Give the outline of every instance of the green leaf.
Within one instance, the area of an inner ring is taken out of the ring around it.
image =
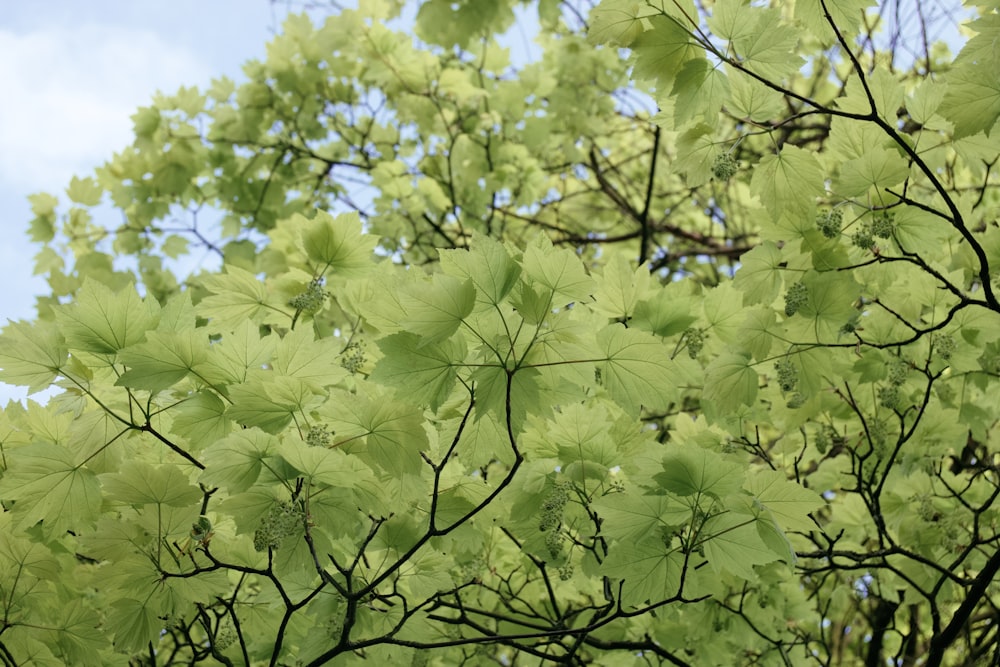
[[[783,261],[781,251],[773,242],[767,241],[740,256],[740,266],[734,278],[733,286],[743,293],[743,304],[771,304],[777,297],[783,283],[780,267]]]
[[[826,17],[827,12],[831,16],[833,25],[844,34],[856,34],[866,9],[876,4],[873,0],[837,0],[837,2],[826,2],[824,7],[820,0],[800,0],[795,3],[795,17],[802,22],[812,34],[821,39],[824,44],[833,44],[837,42],[836,32]]]
[[[14,516],[20,526],[29,527],[43,521],[46,534],[57,535],[68,529],[80,530],[93,525],[100,514],[102,500],[97,476],[90,470],[75,462],[73,454],[63,447],[49,444],[35,444],[16,449],[10,456],[10,465],[0,482],[0,497],[7,501],[15,501]]]
[[[465,357],[464,344],[459,340],[447,340],[437,344],[424,345],[421,338],[411,333],[403,332],[379,340],[378,345],[384,357],[376,365],[371,377],[374,381],[383,382],[398,389],[405,395],[412,395],[435,411],[451,391],[456,375],[456,363]]]
[[[622,582],[622,603],[628,607],[638,606],[649,601],[668,599],[680,593],[681,575],[684,560],[680,554],[665,547],[658,535],[638,542],[616,543],[610,550],[600,568],[601,573],[615,580]]]
[[[639,301],[636,305],[632,325],[640,329],[665,337],[681,333],[697,320],[697,316],[692,314],[694,298],[686,292],[687,286],[676,282],[671,282],[659,289],[649,298]]]
[[[189,506],[201,502],[202,494],[198,488],[190,484],[188,478],[177,466],[169,464],[155,466],[139,461],[126,461],[117,473],[101,475],[101,485],[105,494],[110,498],[126,504],[160,504],[181,507]]]
[[[860,288],[849,272],[839,272],[835,273],[810,271],[800,280],[808,289],[808,300],[799,310],[797,315],[787,320],[788,331],[795,341],[838,341],[841,336],[840,332],[842,327],[858,314],[854,304],[860,296]]]
[[[226,413],[226,404],[213,392],[205,390],[189,396],[171,411],[172,418],[170,431],[175,434],[187,438],[194,450],[200,449],[223,438],[230,432],[232,424]]]
[[[423,411],[418,406],[379,395],[372,396],[341,394],[331,414],[330,425],[335,430],[337,439],[352,453],[395,475],[418,473],[422,464],[420,455],[428,446],[427,435],[422,427]]]
[[[781,331],[777,321],[776,313],[770,308],[761,306],[748,311],[742,325],[742,335],[740,341],[740,348],[750,353],[752,358],[758,361],[763,361],[768,357],[775,341],[779,338]]]
[[[366,482],[375,481],[375,476],[370,468],[358,457],[337,449],[332,450],[321,447],[311,447],[301,442],[286,440],[278,447],[278,452],[285,461],[303,475],[311,484],[328,486],[345,489],[349,489]]]
[[[901,184],[909,175],[909,167],[897,151],[876,147],[872,147],[861,157],[841,163],[839,174],[833,186],[838,195],[847,198],[855,197],[863,194],[873,187],[881,191]]]
[[[500,303],[516,284],[522,269],[511,257],[502,244],[487,236],[475,235],[471,250],[459,249],[439,251],[441,265],[444,272],[461,279],[470,279],[475,287],[476,298],[484,305],[495,305]]]
[[[73,303],[55,309],[56,319],[69,348],[102,354],[113,354],[122,349],[141,342],[149,330],[156,327],[159,317],[159,305],[153,298],[141,299],[132,286],[115,293],[104,284],[90,278],[86,278]]]
[[[406,290],[408,298],[405,305],[407,316],[403,323],[407,330],[422,337],[423,344],[439,342],[452,336],[458,329],[464,319],[471,314],[476,302],[476,292],[472,279],[463,280],[443,274],[434,274],[428,284],[414,284]]]
[[[617,320],[627,320],[631,318],[638,301],[652,293],[652,279],[648,269],[644,265],[634,269],[622,255],[615,255],[605,266],[603,271],[596,279],[597,287],[593,309]]]
[[[209,319],[210,332],[217,333],[235,330],[246,322],[259,322],[263,319],[261,315],[268,303],[267,292],[263,283],[252,273],[233,265],[227,265],[225,274],[205,276],[202,280],[202,286],[212,293],[197,304],[196,309],[199,316]]]
[[[713,127],[717,125],[721,108],[726,99],[730,97],[729,81],[723,72],[706,59],[697,58],[686,61],[674,81],[670,96],[674,101],[674,119],[676,127],[680,128],[690,122],[702,122]]]
[[[742,406],[752,404],[757,397],[759,380],[757,371],[752,367],[749,356],[739,353],[724,353],[713,359],[705,371],[705,382],[702,399],[710,404],[715,415],[726,415],[732,413]]]
[[[798,217],[812,221],[816,198],[824,194],[824,183],[825,175],[822,167],[813,153],[795,146],[785,145],[779,153],[767,155],[755,166],[751,182],[751,191],[759,197],[767,210],[775,218],[785,215]]]
[[[50,634],[65,660],[74,664],[99,664],[102,660],[102,651],[106,648],[107,639],[100,628],[102,618],[93,610],[84,605],[81,600],[73,600],[62,606],[58,611],[54,630]]]
[[[730,88],[730,95],[726,105],[733,114],[741,118],[746,118],[756,122],[764,122],[782,117],[785,111],[784,102],[780,94],[770,88],[759,85],[758,81],[743,73],[728,66],[726,70]]]
[[[38,243],[46,243],[52,240],[55,234],[56,210],[59,200],[47,193],[38,193],[27,196],[27,198],[31,205],[31,210],[34,217],[29,224],[29,236],[32,241]]]
[[[703,307],[706,321],[710,324],[709,330],[725,342],[730,343],[740,339],[742,333],[741,329],[743,314],[741,307],[744,301],[745,295],[740,293],[734,283],[728,282],[716,286],[706,293]]]
[[[686,175],[687,184],[693,187],[707,183],[713,175],[713,169],[714,161],[720,150],[715,139],[713,127],[705,123],[699,123],[690,127],[680,134],[676,141],[677,153],[673,166]]]
[[[676,398],[675,380],[681,376],[681,372],[670,358],[670,350],[663,342],[652,335],[635,329],[627,329],[618,323],[603,328],[597,335],[597,342],[606,360],[599,365],[603,383],[611,397],[630,414],[635,415],[643,408],[653,411],[666,409]]]
[[[278,433],[290,423],[295,413],[303,411],[312,401],[313,395],[308,385],[300,379],[284,376],[266,376],[251,377],[247,383],[235,386],[230,389],[230,396],[232,403],[227,410],[226,416],[236,422],[245,426],[256,426],[270,433]]]
[[[231,493],[238,493],[248,490],[257,480],[266,461],[278,452],[278,439],[258,429],[247,429],[232,434],[209,447],[200,458],[206,467],[200,478],[201,483],[210,487],[224,487]]]
[[[323,388],[335,385],[349,374],[338,361],[339,351],[333,339],[329,338],[317,339],[311,327],[300,327],[285,334],[274,348],[272,367],[276,372],[302,381],[317,393],[323,393]]]
[[[270,362],[279,339],[274,335],[261,338],[259,327],[249,320],[242,320],[236,328],[223,337],[221,341],[212,345],[209,359],[202,365],[196,367],[195,373],[210,383],[236,384],[246,382],[249,372],[258,370]]]
[[[995,75],[997,68],[997,61],[995,58],[987,62],[957,67],[947,74],[946,79],[948,84],[938,112],[954,123],[956,138],[970,136],[984,130],[988,135],[1000,115],[1000,83]]]
[[[654,478],[662,489],[681,496],[701,496],[706,495],[721,498],[739,491],[743,484],[744,474],[740,465],[728,462],[713,452],[694,445],[678,445],[671,448],[663,460],[663,472],[657,473]]]
[[[968,25],[971,30],[977,32],[965,45],[955,59],[954,66],[944,77],[947,84],[939,112],[955,124],[955,138],[972,135],[980,131],[989,132],[1000,116],[1000,83],[996,76],[998,60],[996,42],[1000,32],[1000,22],[992,12],[984,12],[982,16]]]
[[[546,237],[539,237],[540,240],[527,247],[524,254],[523,263],[524,273],[538,284],[547,288],[557,297],[562,297],[565,301],[552,300],[551,306],[561,306],[566,303],[588,301],[593,291],[593,281],[586,273],[578,257],[569,249],[554,249]]]
[[[797,530],[808,531],[816,529],[816,525],[808,514],[825,506],[826,502],[819,494],[787,479],[783,471],[757,470],[748,474],[746,488],[773,517],[778,526],[784,530]]]
[[[637,541],[644,537],[683,525],[691,519],[691,509],[664,495],[639,495],[628,493],[618,493],[604,496],[595,500],[592,505],[602,519],[602,532],[613,540],[619,540],[625,543]]]
[[[706,23],[714,35],[726,40],[732,41],[752,36],[755,28],[756,18],[754,13],[760,9],[750,5],[746,0],[721,0],[714,5],[711,15],[707,19]]]
[[[59,328],[51,323],[41,322],[31,324],[24,322],[10,322],[0,335],[0,379],[10,384],[27,386],[29,394],[45,389],[59,376],[68,356],[68,351]]]
[[[631,47],[634,54],[635,62],[634,77],[655,82],[658,89],[664,91],[668,90],[686,62],[697,54],[697,50],[693,48],[689,34],[675,19],[664,16],[656,16],[648,19],[651,28],[637,35]]]
[[[180,332],[169,332],[149,331],[144,342],[123,349],[119,354],[119,361],[127,366],[128,370],[117,379],[116,385],[152,391],[159,391],[168,388],[183,379],[193,368],[207,360],[209,353],[209,345],[207,336],[203,330],[190,329]]]
[[[118,650],[136,653],[146,648],[149,644],[157,639],[164,622],[158,616],[158,611],[140,601],[128,598],[121,598],[113,602],[107,612],[106,622],[113,631],[115,639],[115,645]]]
[[[364,275],[372,265],[373,250],[377,242],[377,238],[363,234],[360,218],[357,213],[346,213],[335,217],[322,210],[317,210],[315,217],[311,221],[298,214],[293,216],[295,225],[303,228],[302,238],[307,257],[314,262],[320,272],[331,270],[336,277],[355,277]]]
[[[738,32],[731,39],[731,46],[745,67],[772,80],[779,80],[799,70],[804,60],[794,52],[799,38],[796,28],[782,20],[782,12],[776,8],[769,9],[744,5],[743,10],[738,17],[734,17],[733,22],[742,24]]]
[[[757,578],[753,566],[765,564],[778,560],[784,555],[769,548],[760,535],[756,527],[757,520],[751,516],[730,512],[709,518],[703,526],[701,532],[705,537],[704,547],[707,560],[716,572],[725,570],[745,579],[753,581]]]
[[[606,44],[627,47],[644,31],[642,16],[646,13],[642,3],[631,0],[604,0],[591,10],[587,38],[591,44]]]
[[[70,184],[66,190],[67,195],[72,202],[85,206],[92,207],[99,204],[103,194],[103,188],[92,178],[80,178],[75,176],[70,179]]]

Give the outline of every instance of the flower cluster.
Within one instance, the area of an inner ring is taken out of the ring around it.
[[[331,438],[331,433],[325,426],[319,425],[313,425],[307,433],[305,440],[308,446],[315,446],[326,447],[329,445]]]
[[[712,169],[713,176],[718,180],[723,181],[729,180],[738,170],[738,164],[734,158],[728,153],[720,153],[715,157]]]
[[[791,392],[795,390],[798,382],[798,370],[790,358],[786,356],[778,360],[775,365],[778,382],[782,392]]]
[[[946,334],[939,334],[934,336],[933,341],[933,349],[942,360],[946,361],[950,360],[956,349],[957,345],[954,338],[950,335]]]
[[[798,312],[802,306],[808,302],[808,288],[799,281],[790,286],[785,295],[785,312],[786,316],[790,317]]]
[[[543,502],[541,508],[541,517],[539,525],[539,530],[544,531],[551,530],[558,527],[562,520],[563,512],[565,506],[568,499],[568,492],[565,484],[556,484],[550,491]]]
[[[302,524],[304,513],[302,509],[297,503],[289,502],[280,502],[272,507],[262,519],[254,533],[253,540],[255,550],[260,551],[278,548],[282,540],[295,532]]]
[[[313,279],[305,290],[294,297],[288,302],[290,306],[301,312],[309,313],[313,313],[321,309],[329,295],[323,288],[323,283],[322,279]]]
[[[900,399],[900,387],[905,381],[908,370],[907,364],[902,359],[897,359],[889,365],[888,370],[887,379],[888,383],[879,388],[877,394],[880,405],[889,409],[894,409],[898,407]]]
[[[222,651],[226,649],[238,640],[238,636],[233,623],[228,617],[220,623],[215,635],[214,643],[214,647],[218,650]]]
[[[824,237],[831,239],[838,237],[841,231],[843,214],[841,210],[833,209],[832,210],[819,213],[816,218],[816,223],[817,227]]]
[[[872,234],[879,238],[886,239],[890,238],[893,232],[894,220],[892,213],[886,211],[882,211],[873,215],[871,226]]]
[[[340,365],[352,374],[357,374],[364,365],[366,361],[365,346],[364,341],[355,341],[347,345],[341,354]]]
[[[682,340],[685,342],[688,354],[693,359],[697,358],[704,345],[704,333],[701,328],[690,327],[682,333]]]

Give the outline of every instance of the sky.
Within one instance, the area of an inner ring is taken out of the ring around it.
[[[45,280],[33,275],[32,259],[39,247],[29,242],[26,232],[31,215],[27,195],[43,191],[61,196],[72,175],[84,176],[130,142],[132,128],[131,115],[158,91],[172,92],[182,85],[205,85],[222,74],[241,81],[241,65],[249,59],[265,57],[265,46],[285,15],[285,3],[272,4],[269,0],[172,0],[168,2],[122,2],[118,0],[47,0],[43,2],[6,2],[0,18],[0,89],[5,102],[0,109],[0,274],[4,279],[0,297],[0,327],[10,320],[33,320],[35,296],[45,292]],[[25,395],[22,390],[0,383],[0,405]]]

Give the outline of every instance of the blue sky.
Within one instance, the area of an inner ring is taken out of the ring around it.
[[[31,215],[26,197],[38,191],[62,195],[72,175],[85,175],[131,140],[131,115],[158,90],[169,92],[182,85],[202,85],[223,74],[239,80],[245,60],[264,57],[265,45],[284,16],[284,2],[273,5],[267,0],[173,0],[169,2],[122,2],[118,0],[47,0],[46,2],[6,2],[0,21],[0,86],[5,102],[0,113],[0,265],[5,281],[0,294],[0,326],[9,320],[34,319],[34,298],[45,291],[45,281],[32,275],[32,258],[39,248],[28,241],[26,231]],[[0,384],[0,405],[25,395],[20,389]]]
[[[35,297],[47,291],[44,279],[32,275],[37,246],[29,242],[26,231],[31,214],[27,196],[45,191],[61,197],[72,176],[85,176],[131,140],[131,115],[158,91],[171,92],[183,85],[203,86],[219,75],[241,80],[241,65],[249,59],[265,57],[265,45],[282,23],[290,3],[283,0],[172,0],[168,2],[123,2],[119,0],[46,0],[45,2],[8,2],[0,19],[0,90],[7,102],[0,111],[0,263],[5,288],[0,291],[0,328],[10,320],[33,320]],[[514,50],[534,51],[529,35],[536,28],[531,20],[517,26],[506,44]],[[26,395],[23,389],[0,383],[0,406]],[[45,393],[31,397],[44,400]]]

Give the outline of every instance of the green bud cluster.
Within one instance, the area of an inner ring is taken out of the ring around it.
[[[704,330],[694,327],[690,327],[682,333],[682,339],[685,343],[689,357],[695,359],[704,347]]]
[[[785,356],[778,360],[775,364],[778,382],[782,392],[791,392],[795,390],[798,382],[798,370],[796,366],[789,357]]]
[[[738,170],[738,164],[731,154],[727,153],[719,153],[715,158],[713,163],[712,170],[713,175],[717,180],[726,181],[730,179]]]
[[[888,384],[879,388],[877,392],[878,399],[881,406],[890,409],[894,409],[899,406],[900,396],[899,386],[894,384]]]
[[[183,630],[186,624],[184,617],[174,614],[168,613],[158,618],[163,621],[163,625],[166,630]]]
[[[554,559],[559,558],[562,554],[563,543],[564,537],[557,527],[547,532],[545,539],[545,544],[550,556]]]
[[[873,215],[871,226],[871,230],[874,235],[879,238],[886,239],[891,238],[894,224],[894,218],[893,214],[887,211],[881,211]]]
[[[840,235],[842,224],[843,214],[841,210],[837,209],[832,210],[819,213],[816,218],[816,223],[817,227],[824,237],[831,239],[836,238]]]
[[[936,521],[939,517],[939,513],[934,505],[931,497],[925,493],[911,496],[911,503],[915,505],[917,514],[921,520],[929,522]]]
[[[822,455],[826,454],[830,446],[840,446],[844,444],[845,440],[835,428],[829,425],[824,425],[816,435],[815,440],[815,445],[818,452]]]
[[[233,623],[228,617],[220,623],[215,635],[214,646],[217,650],[223,651],[238,640],[238,636]]]
[[[357,374],[363,367],[366,361],[365,345],[364,341],[355,341],[347,345],[341,354],[340,365],[352,374]]]
[[[307,445],[312,446],[327,447],[330,443],[332,433],[324,426],[320,425],[313,425],[310,429],[305,438]]]
[[[934,337],[933,342],[933,349],[941,359],[946,361],[950,360],[956,349],[957,345],[953,337],[947,334],[939,334]]]
[[[278,548],[282,540],[295,532],[302,524],[304,513],[301,507],[292,502],[281,502],[273,506],[261,520],[253,535],[254,548],[259,552]]]
[[[872,419],[868,423],[868,435],[873,449],[876,455],[880,459],[884,458],[887,453],[885,446],[887,438],[889,434],[889,426],[887,422],[882,420]]]
[[[541,517],[538,530],[545,531],[557,528],[562,521],[563,511],[568,500],[568,490],[566,484],[555,484],[544,499],[541,508]]]
[[[309,284],[306,290],[292,298],[287,304],[299,311],[309,313],[313,313],[321,309],[329,295],[323,288],[323,283],[322,279],[314,279]]]
[[[872,250],[875,246],[875,242],[873,236],[871,227],[868,225],[863,225],[852,235],[852,241],[855,246],[864,250]]]
[[[479,580],[482,574],[485,570],[487,566],[485,558],[480,554],[472,560],[462,564],[459,569],[459,577],[461,581],[470,581]]]
[[[877,394],[880,405],[889,409],[895,409],[899,406],[901,395],[900,387],[905,381],[909,369],[906,363],[901,359],[896,359],[888,366],[887,383],[879,388]]]
[[[560,580],[567,581],[573,577],[574,571],[574,567],[572,563],[568,563],[558,568],[558,573]]]
[[[789,287],[785,295],[785,312],[786,316],[790,317],[797,313],[804,304],[808,303],[808,288],[799,281]]]
[[[900,385],[904,383],[909,370],[909,367],[906,362],[900,359],[898,359],[889,365],[887,378],[889,383],[896,385]]]
[[[796,409],[802,407],[806,401],[806,397],[800,392],[795,392],[788,400],[785,406],[791,409]]]

